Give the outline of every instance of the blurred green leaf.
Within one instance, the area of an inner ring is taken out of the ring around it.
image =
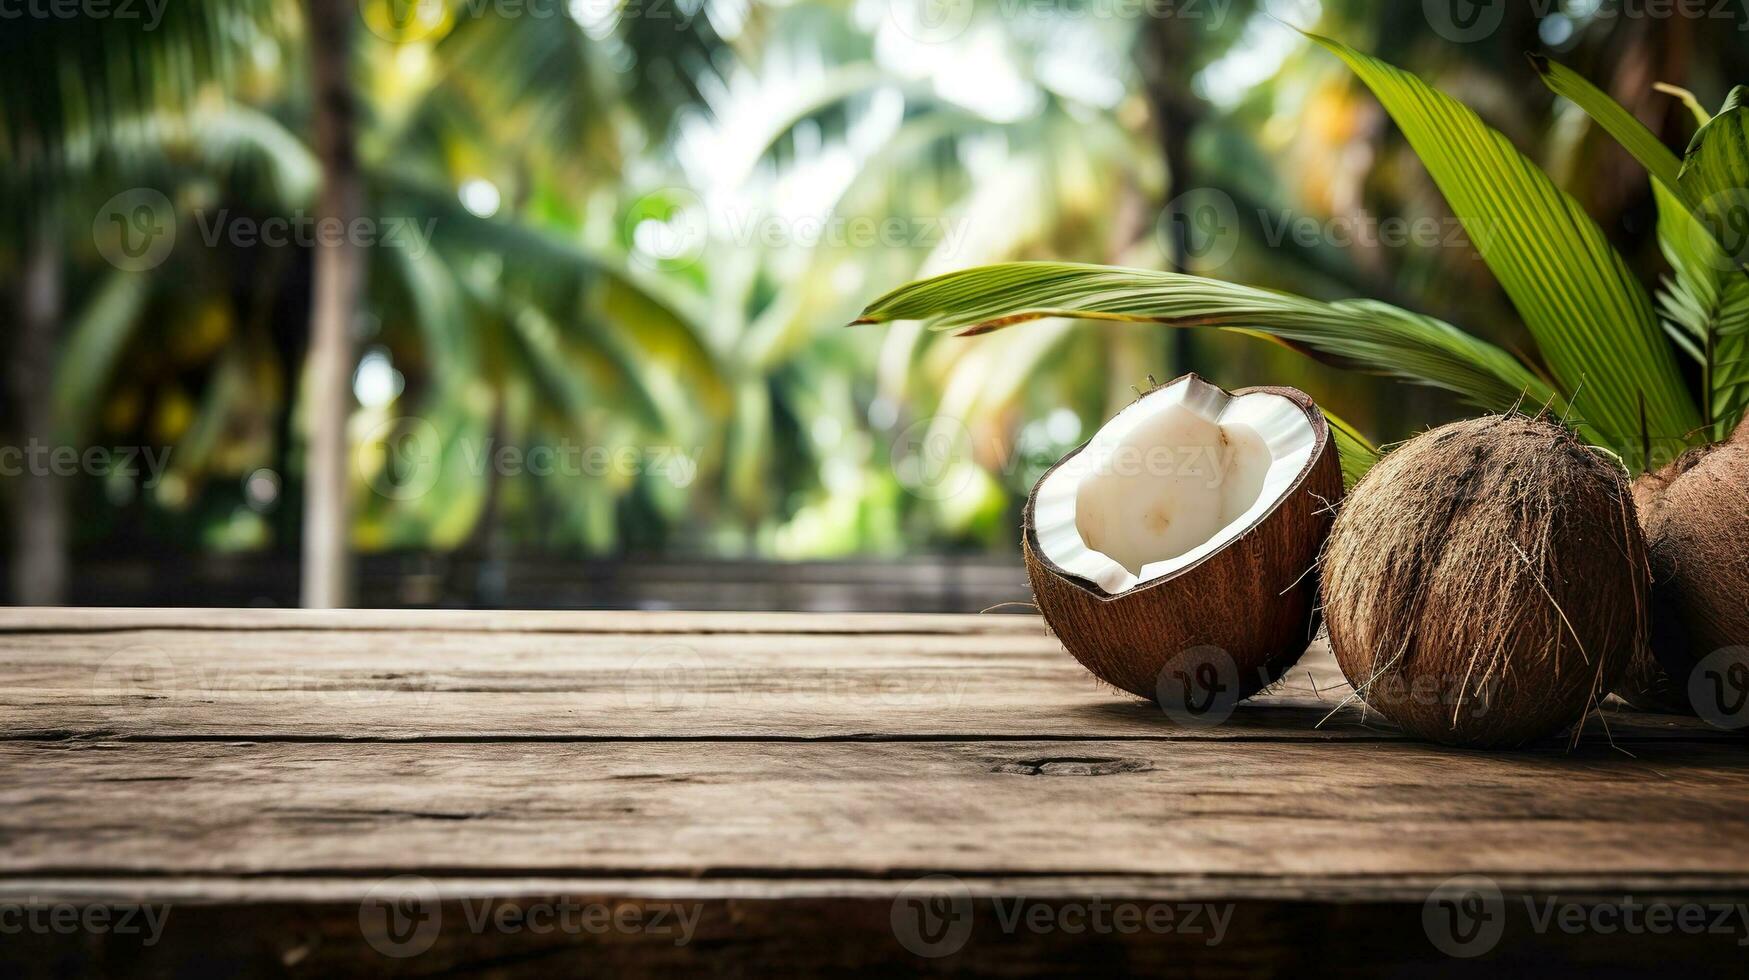
[[[1543,56],[1532,56],[1531,61],[1550,89],[1574,102],[1630,153],[1658,181],[1673,190],[1679,189],[1681,162],[1674,151],[1663,145],[1651,131],[1625,108],[1578,73]]]
[[[96,416],[105,403],[102,394],[111,381],[118,360],[132,337],[148,297],[151,280],[134,272],[116,271],[107,276],[72,320],[61,354],[57,359],[54,386],[56,413],[69,441],[80,443],[89,435]]]

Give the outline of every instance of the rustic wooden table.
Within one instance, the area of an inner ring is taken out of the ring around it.
[[[0,974],[119,973],[649,973],[673,968],[762,975],[769,970],[989,972],[1136,970],[1228,974],[1287,969],[1369,972],[1543,971],[1553,963],[1609,974],[1654,966],[1740,972],[1749,930],[1749,756],[1740,737],[1674,718],[1615,711],[1579,747],[1484,755],[1406,741],[1351,706],[1330,713],[1349,691],[1326,653],[1314,649],[1279,692],[1239,707],[1223,727],[1188,726],[1097,686],[1030,617],[591,613],[8,610],[0,613]]]

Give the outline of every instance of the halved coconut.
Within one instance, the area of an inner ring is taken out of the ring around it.
[[[1150,391],[1104,426],[1091,441],[1062,460],[1037,484],[1027,503],[1023,534],[1023,552],[1041,613],[1070,652],[1096,676],[1117,687],[1153,701],[1165,669],[1219,650],[1237,670],[1238,696],[1248,696],[1278,678],[1303,652],[1317,627],[1317,559],[1344,486],[1327,422],[1308,396],[1291,388],[1264,387],[1229,393],[1191,374]]]

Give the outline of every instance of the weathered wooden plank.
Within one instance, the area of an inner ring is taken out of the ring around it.
[[[0,876],[435,874],[468,875],[901,878],[935,872],[972,876],[1052,875],[1432,877],[1469,873],[1591,878],[1705,877],[1722,887],[1749,888],[1748,754],[1717,744],[1645,743],[1631,755],[1599,745],[1565,753],[1463,754],[1413,743],[1320,744],[1113,741],[1064,745],[1046,742],[397,744],[17,742],[0,744]]]
[[[221,608],[110,608],[0,607],[0,632],[83,632],[146,629],[223,630],[308,630],[478,632],[503,633],[703,633],[1037,635],[1044,633],[1043,621],[1034,616],[937,614],[680,612],[662,611],[503,611],[481,610],[325,610]]]
[[[1651,714],[1612,714],[1620,749],[1595,742],[1514,754],[1462,753],[1400,740],[1351,711],[1317,725],[1348,692],[1326,651],[1315,650],[1283,687],[1219,728],[1181,728],[1150,707],[1100,689],[1030,617],[756,617],[679,614],[299,613],[0,611],[0,900],[0,913],[59,902],[80,910],[168,902],[172,924],[150,948],[115,930],[9,932],[0,943],[0,974],[235,972],[538,974],[569,972],[916,970],[999,975],[1120,969],[1237,975],[1320,964],[1326,972],[1440,973],[1455,968],[1427,939],[1426,896],[1454,874],[1485,874],[1509,897],[1552,896],[1564,903],[1749,901],[1748,757],[1742,739]],[[1740,968],[1742,932],[1703,936],[1551,931],[1517,909],[1484,964],[1499,972],[1527,971],[1552,959],[1605,973],[1677,964],[1702,974]],[[1003,904],[1020,900],[1059,924],[1103,901],[1170,902],[1228,908],[1230,931],[1211,945],[1205,933],[1093,933],[1003,925]],[[688,939],[651,929],[536,933],[481,924],[482,902],[516,917],[560,900],[641,914],[682,903],[696,914]],[[973,903],[964,945],[940,959],[921,958],[894,923],[918,890]],[[413,912],[443,923],[413,958],[383,952],[380,886],[412,874],[433,896]]]
[[[998,738],[1373,739],[1395,737],[1393,729],[1351,705],[1337,712],[1351,690],[1324,646],[1316,646],[1273,693],[1239,707],[1222,727],[1178,724],[1157,709],[1101,686],[1032,620],[1016,617],[1026,630],[847,634],[717,632],[700,634],[505,632],[412,630],[394,634],[356,629],[120,629],[98,632],[0,633],[0,737],[389,739],[790,738]],[[1644,714],[1623,707],[1587,729],[1592,739],[1731,738],[1694,720]]]
[[[0,943],[0,970],[10,977],[215,975],[300,976],[458,975],[481,976],[867,975],[1117,975],[1243,977],[1308,973],[1342,976],[1549,976],[1565,970],[1588,976],[1648,976],[1680,969],[1683,976],[1738,976],[1742,962],[1737,931],[1714,934],[1572,931],[1536,927],[1542,896],[1505,896],[1501,933],[1479,959],[1449,960],[1433,945],[1422,902],[1160,901],[1121,891],[1061,898],[1023,891],[989,897],[946,896],[939,931],[926,932],[917,925],[928,911],[906,897],[829,891],[807,896],[654,898],[633,886],[630,892],[589,888],[510,894],[488,891],[390,906],[373,897],[294,902],[180,903],[149,908],[161,927],[154,933],[28,931]],[[143,928],[143,909],[126,905],[103,907],[130,928]],[[1685,899],[1707,909],[1742,896],[1704,893]]]

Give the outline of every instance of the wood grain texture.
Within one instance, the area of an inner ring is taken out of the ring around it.
[[[1397,737],[1392,727],[1362,711],[1325,647],[1317,645],[1270,694],[1239,705],[1225,725],[1210,726],[1179,719],[1101,685],[1069,657],[1035,617],[1002,617],[984,634],[960,616],[925,633],[664,633],[650,620],[644,632],[410,630],[388,637],[377,629],[212,629],[120,628],[95,632],[0,632],[0,739],[82,737],[173,739],[307,739],[898,738],[1376,739]],[[1696,719],[1618,710],[1588,729],[1592,739],[1732,738]]]
[[[811,617],[674,614],[458,614],[0,610],[0,912],[55,903],[119,913],[140,902],[169,908],[160,943],[112,931],[0,935],[0,975],[238,973],[297,975],[775,972],[1012,974],[1127,970],[1235,976],[1320,965],[1356,975],[1458,972],[1424,937],[1427,895],[1454,874],[1485,873],[1507,894],[1595,904],[1630,895],[1695,903],[1749,902],[1749,757],[1742,739],[1687,720],[1622,710],[1611,715],[1616,740],[1503,754],[1465,752],[1409,741],[1350,707],[1318,726],[1347,693],[1326,650],[1315,649],[1277,690],[1240,707],[1225,727],[1189,728],[1094,682],[1031,617]],[[1520,910],[1484,963],[1506,975],[1559,965],[1607,974],[1679,962],[1701,976],[1737,967],[1735,936],[1597,936],[1538,931]],[[1003,926],[1001,909],[1018,900],[1056,924],[1100,902],[1188,903],[1231,909],[1228,936]],[[635,913],[684,904],[697,923],[686,943],[652,929],[540,933],[469,921],[487,906],[511,920],[564,901]],[[973,903],[965,946],[941,958],[920,957],[893,923],[919,889]],[[400,959],[371,942],[382,887],[411,874],[432,896],[414,909],[442,922],[420,955]]]
[[[899,878],[941,871],[961,875],[1450,875],[1470,872],[1566,875],[1697,873],[1749,887],[1748,755],[1729,745],[1645,744],[1632,757],[1602,745],[1573,754],[1458,755],[1417,743],[1321,744],[1121,742],[1046,742],[394,744],[17,742],[0,745],[0,771],[30,774],[0,787],[0,872],[8,875],[393,873],[724,876],[780,874]]]

